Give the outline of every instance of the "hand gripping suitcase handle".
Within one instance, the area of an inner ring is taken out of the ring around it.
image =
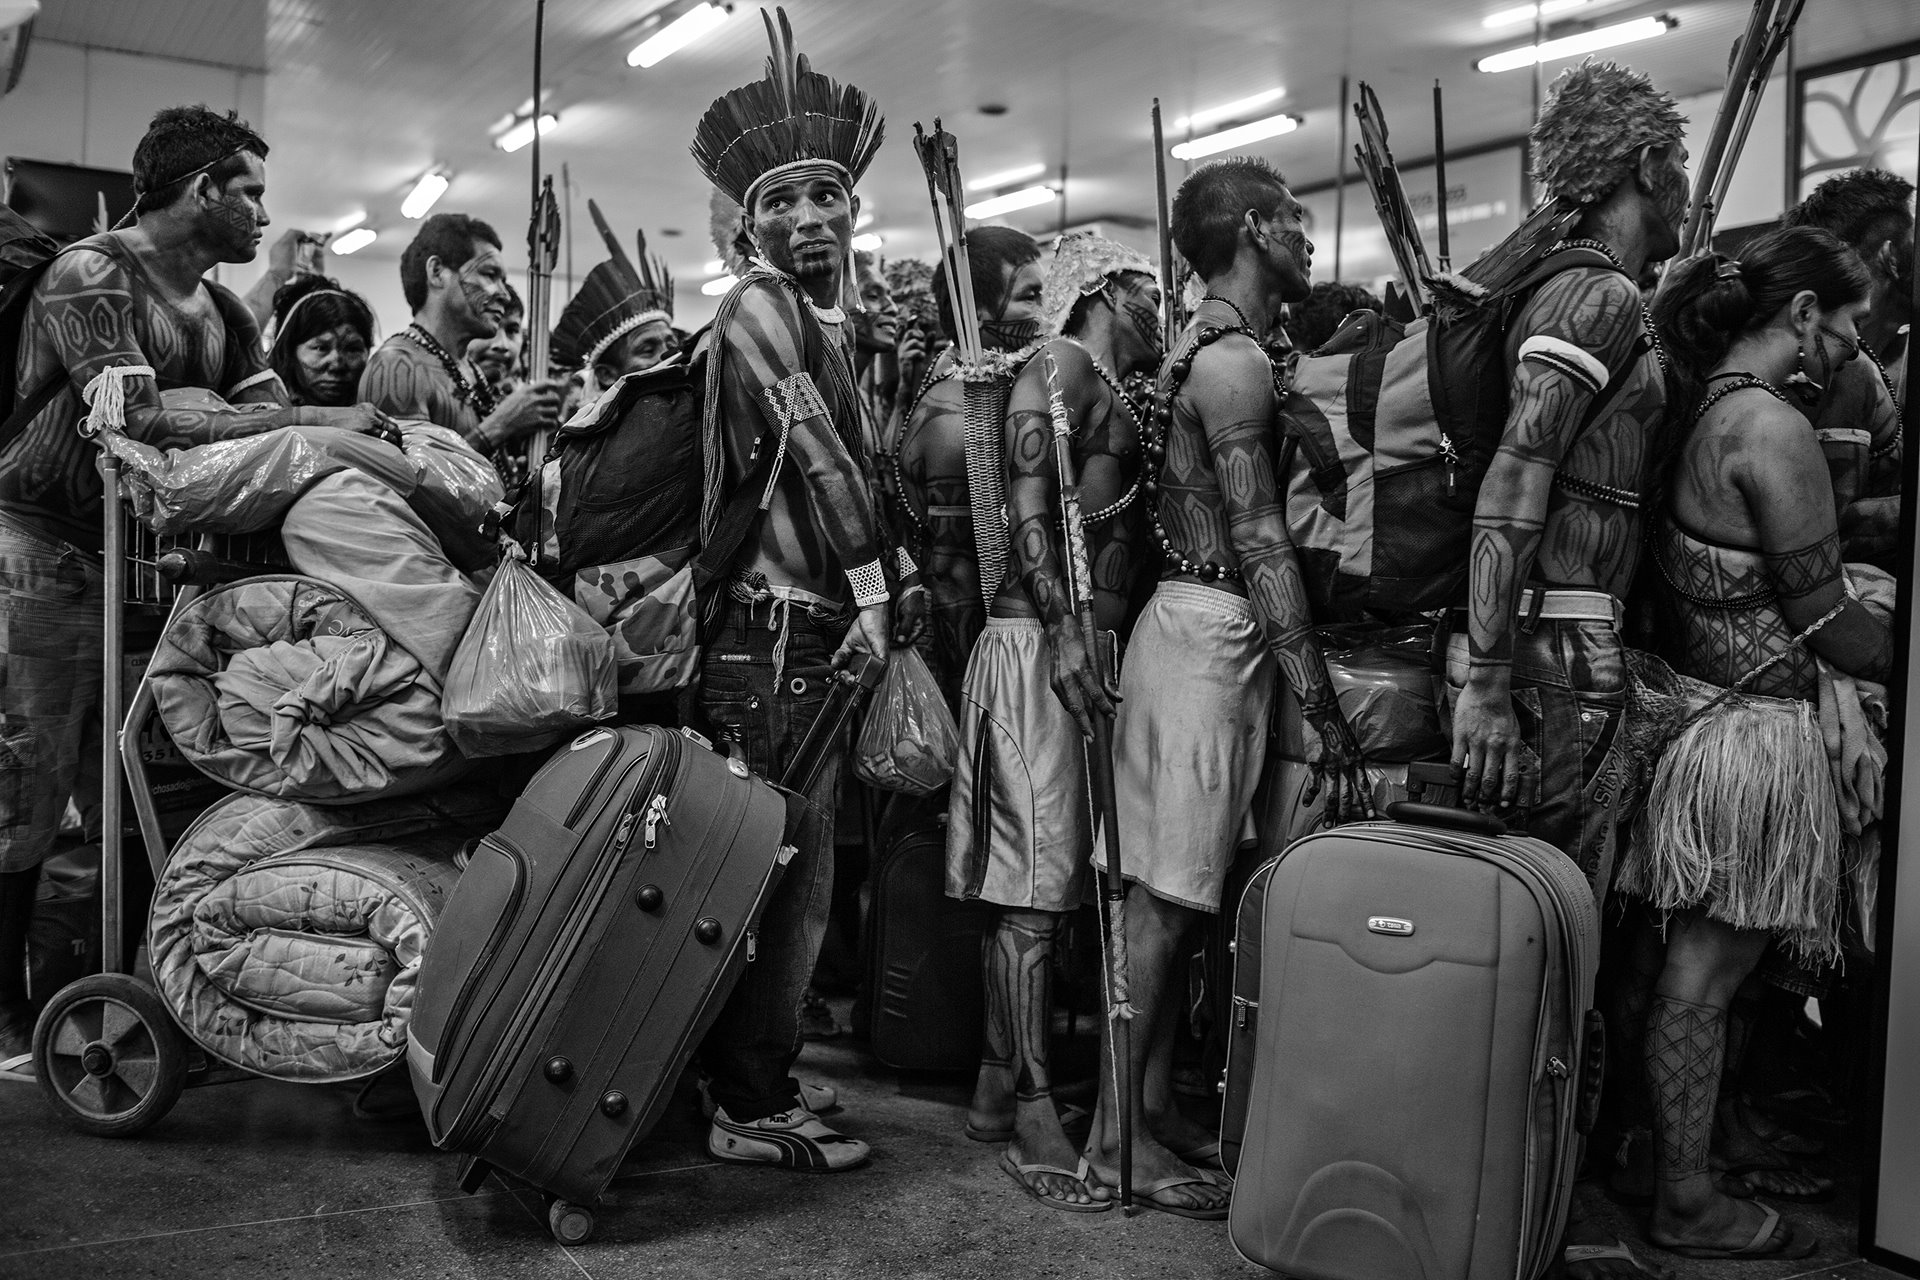
[[[808,729],[780,781],[782,787],[803,797],[811,791],[832,745],[837,742],[855,709],[878,684],[886,666],[886,660],[857,652],[852,654],[846,667],[834,673],[830,681],[828,696],[813,724]]]
[[[1389,804],[1386,808],[1387,816],[1398,822],[1435,826],[1497,837],[1508,833],[1507,823],[1492,815],[1462,808],[1431,803],[1424,799],[1427,787],[1457,789],[1460,782],[1447,762],[1410,762],[1407,774],[1408,799]]]

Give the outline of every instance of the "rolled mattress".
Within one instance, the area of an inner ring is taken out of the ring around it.
[[[288,575],[247,579],[209,590],[172,618],[151,659],[149,675],[161,719],[181,753],[203,772],[234,789],[277,798],[342,803],[415,793],[445,784],[468,767],[443,729],[440,681],[347,593],[318,579]]]
[[[437,920],[460,874],[454,857],[467,837],[486,830],[499,813],[497,801],[468,787],[441,796],[326,807],[241,794],[226,797],[207,810],[179,840],[157,884],[149,922],[149,955],[159,992],[188,1033],[209,1053],[230,1064],[273,1078],[307,1082],[347,1081],[377,1073],[403,1056],[419,967]]]

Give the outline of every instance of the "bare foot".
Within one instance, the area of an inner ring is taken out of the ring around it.
[[[966,1129],[969,1134],[1001,1135],[1011,1132],[1015,1126],[1015,1091],[1012,1071],[1007,1065],[982,1062],[966,1118]]]
[[[1736,1200],[1714,1191],[1698,1201],[1698,1208],[1687,1207],[1657,1202],[1650,1219],[1648,1238],[1661,1248],[1679,1251],[1701,1250],[1748,1256],[1805,1257],[1813,1251],[1809,1241],[1784,1220],[1780,1220],[1771,1238],[1754,1247],[1755,1238],[1774,1212],[1752,1201]]]
[[[1149,1134],[1136,1127],[1132,1148],[1132,1182],[1137,1200],[1140,1189],[1168,1180],[1178,1183],[1154,1193],[1156,1207],[1205,1212],[1225,1211],[1231,1197],[1230,1189],[1213,1180],[1206,1171],[1196,1169],[1181,1160]],[[1085,1155],[1097,1177],[1104,1186],[1118,1191],[1119,1183],[1119,1154],[1117,1136],[1110,1142],[1091,1137]]]
[[[1007,1155],[1014,1165],[1044,1165],[1063,1170],[1074,1170],[1079,1162],[1079,1154],[1065,1136],[1050,1099],[1021,1106],[1016,1122],[1018,1136],[1008,1145]],[[1079,1205],[1090,1205],[1110,1199],[1112,1194],[1104,1187],[1088,1185],[1075,1176],[1037,1170],[1018,1175],[1032,1193],[1041,1198]]]

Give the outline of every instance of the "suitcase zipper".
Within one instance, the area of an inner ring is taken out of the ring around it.
[[[466,1012],[520,911],[526,882],[524,856],[519,849],[496,833],[485,841],[507,858],[514,872],[507,909],[500,914],[464,985],[451,1006],[444,1026],[456,1035],[465,1024]],[[451,1067],[455,1056],[450,1053],[436,1056],[433,1083],[437,1084]]]
[[[562,825],[571,830],[591,805],[605,777],[622,754],[619,737],[616,733],[612,738],[612,749],[606,753],[591,775],[587,784],[568,813]]]
[[[531,1026],[544,1013],[561,975],[567,971],[616,876],[639,807],[631,807],[588,878],[588,888],[577,909],[570,913],[567,924],[526,996],[521,1001],[499,1042],[504,1046],[520,1046],[530,1039]],[[491,1061],[474,1089],[463,1119],[448,1135],[447,1146],[463,1146],[470,1132],[492,1109],[505,1083],[502,1078],[519,1054],[511,1049]],[[666,751],[651,753],[646,776],[634,789],[634,794],[650,794],[652,785],[677,761],[677,743]],[[475,1106],[483,1097],[488,1101],[485,1107]]]

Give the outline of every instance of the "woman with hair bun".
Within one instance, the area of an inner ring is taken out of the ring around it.
[[[348,406],[359,401],[359,382],[374,342],[374,314],[365,300],[325,276],[303,275],[282,286],[274,295],[275,336],[269,352],[269,362],[280,377],[295,405]]]
[[[1652,1103],[1656,1192],[1648,1238],[1665,1249],[1696,1257],[1808,1256],[1818,1242],[1758,1202],[1732,1198],[1717,1187],[1708,1164],[1732,998],[1773,939],[1799,955],[1823,958],[1838,954],[1838,892],[1842,871],[1840,804],[1817,711],[1824,663],[1849,676],[1884,682],[1894,651],[1888,617],[1855,599],[1841,555],[1831,481],[1813,423],[1837,371],[1856,356],[1871,280],[1854,252],[1828,232],[1802,227],[1771,232],[1747,244],[1739,260],[1710,254],[1676,266],[1654,302],[1654,316],[1686,409],[1651,550],[1661,608],[1661,654],[1678,672],[1687,718],[1662,755],[1617,886],[1665,917],[1665,958],[1647,1014],[1643,1055]]]

